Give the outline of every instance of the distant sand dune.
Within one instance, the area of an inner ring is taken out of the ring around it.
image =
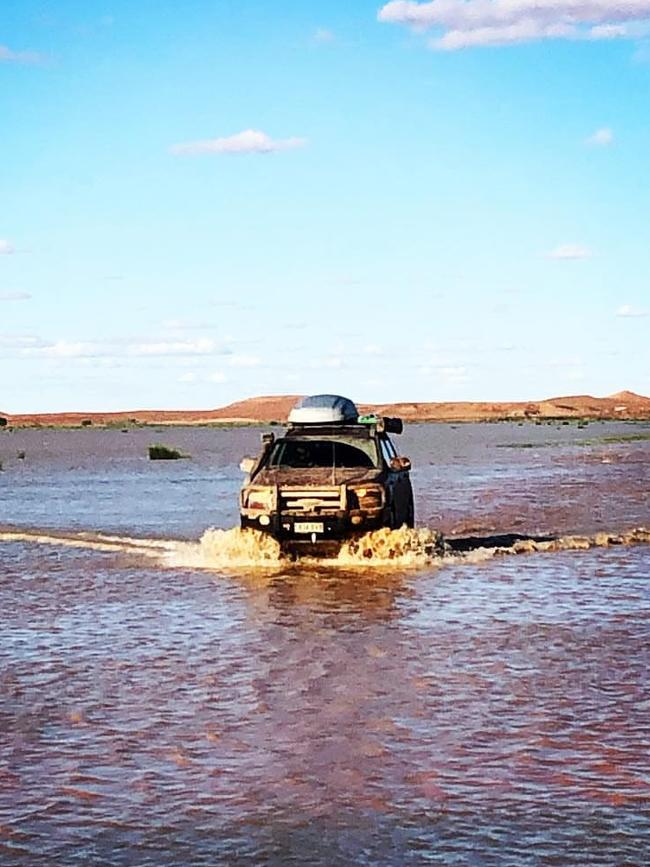
[[[603,398],[586,395],[578,395],[523,402],[404,402],[381,404],[359,404],[361,411],[402,417],[406,421],[484,421],[506,419],[588,418],[593,419],[650,419],[650,398],[627,391],[621,391]],[[250,398],[221,408],[206,410],[132,410],[120,412],[77,412],[13,415],[0,413],[13,426],[69,426],[141,423],[156,424],[261,423],[284,422],[299,396],[293,395],[281,395]]]

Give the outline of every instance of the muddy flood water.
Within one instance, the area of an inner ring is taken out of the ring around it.
[[[592,423],[587,426],[494,424],[409,426],[397,444],[413,460],[418,532],[369,539],[334,562],[287,562],[273,548],[231,529],[237,523],[238,459],[257,448],[260,429],[0,430],[0,842],[1,867],[169,865],[499,865],[601,865],[645,867],[650,856],[650,534],[630,530],[650,525],[650,424]],[[561,537],[538,551],[493,541],[501,533]],[[181,462],[149,462],[146,445],[156,440],[192,455]],[[470,541],[440,556],[431,543],[433,528]]]

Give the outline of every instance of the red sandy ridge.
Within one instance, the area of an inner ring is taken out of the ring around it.
[[[650,399],[626,390],[601,398],[585,395],[561,397],[539,401],[517,402],[404,402],[381,404],[358,404],[361,411],[402,417],[406,421],[481,421],[531,418],[650,419]],[[140,423],[165,424],[284,422],[298,398],[295,394],[249,398],[221,408],[206,410],[143,410],[116,412],[75,412],[40,414],[0,414],[11,426],[68,426]]]

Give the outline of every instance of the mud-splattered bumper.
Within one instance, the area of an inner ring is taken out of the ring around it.
[[[352,535],[379,528],[384,525],[383,512],[379,510],[368,512],[356,510],[334,515],[300,515],[272,514],[268,515],[268,522],[261,523],[258,516],[241,515],[241,528],[252,528],[268,533],[281,540],[308,541],[313,542],[343,539]]]

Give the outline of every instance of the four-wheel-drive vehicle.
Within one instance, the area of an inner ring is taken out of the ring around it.
[[[409,471],[411,466],[408,458],[399,456],[388,434],[402,432],[402,420],[372,416],[359,417],[356,406],[349,399],[334,395],[317,395],[302,399],[290,413],[288,430],[277,439],[272,433],[262,435],[262,450],[258,458],[243,458],[241,468],[248,476],[241,490],[241,525],[268,532],[281,541],[315,543],[346,538],[355,534],[382,527],[414,526],[414,503]]]

